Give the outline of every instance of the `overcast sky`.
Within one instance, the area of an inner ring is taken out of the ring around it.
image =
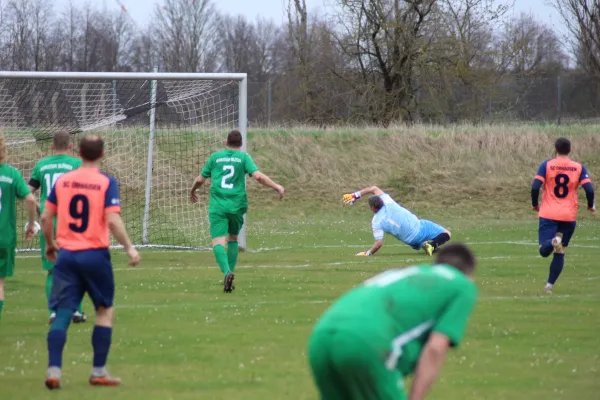
[[[253,19],[258,16],[270,18],[280,23],[285,21],[285,10],[288,0],[215,0],[214,2],[221,11],[232,15],[241,14]],[[550,7],[546,5],[546,0],[514,0],[514,9],[512,12],[517,15],[522,12],[531,13],[550,26],[561,29],[562,24],[556,12]],[[149,22],[156,4],[162,4],[162,0],[120,0],[126,7],[133,19],[142,23]],[[309,11],[326,10],[328,6],[337,2],[336,0],[306,0]],[[107,8],[113,7],[118,10],[119,6],[117,0],[101,0]],[[497,3],[502,4],[510,3],[512,0],[496,0]],[[88,0],[71,0],[75,3],[84,3]],[[65,2],[68,0],[60,0],[60,2]]]

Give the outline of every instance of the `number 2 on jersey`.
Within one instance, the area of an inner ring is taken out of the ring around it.
[[[227,165],[223,166],[223,171],[230,171],[222,177],[221,183],[221,187],[225,189],[231,189],[234,187],[233,183],[229,183],[228,180],[232,178],[235,174],[235,170],[234,166],[230,165]]]
[[[77,194],[71,200],[69,206],[69,212],[71,217],[76,220],[81,221],[78,223],[69,223],[69,228],[73,231],[78,233],[82,233],[86,231],[88,227],[89,223],[89,200],[85,195]]]

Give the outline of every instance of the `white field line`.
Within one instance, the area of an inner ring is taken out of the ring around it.
[[[281,265],[241,265],[236,267],[236,269],[255,269],[253,268],[285,269],[316,268],[326,266],[365,265],[373,264],[390,263],[400,266],[411,263],[422,263],[426,258],[395,258],[394,260],[382,259],[376,259],[370,262],[361,257],[362,261],[343,261],[324,263],[308,263]],[[180,266],[144,267],[142,263],[142,266],[134,267],[118,267],[113,269],[115,272],[126,271],[132,272],[150,270],[155,271],[187,270],[210,269],[214,269],[218,267],[214,266]],[[489,257],[479,257],[478,260],[493,260],[516,259],[532,259],[539,258],[539,256],[493,256]],[[19,275],[36,274],[42,274],[46,272],[40,269],[39,271],[27,270],[18,272]]]
[[[351,244],[329,245],[317,245],[309,246],[305,245],[293,247],[283,247],[261,248],[254,250],[249,250],[248,253],[260,253],[264,252],[288,250],[315,249],[340,248],[366,248],[370,245],[368,244]],[[533,246],[537,246],[538,242],[528,241],[490,241],[486,242],[466,242],[470,245],[504,245],[509,244],[514,245]],[[158,253],[175,253],[179,252],[186,253],[194,253],[204,250],[190,250],[168,249],[151,249],[147,251]],[[41,257],[36,250],[35,255],[20,255],[24,253],[17,253],[17,259],[33,259]],[[571,244],[568,248],[581,248],[600,249],[600,246],[592,245],[585,245]],[[385,248],[394,247],[406,247],[405,245],[399,244],[387,244]],[[588,239],[591,241],[597,241],[597,239]]]
[[[600,294],[562,295],[553,294],[553,295],[541,295],[489,296],[482,296],[478,297],[478,301],[491,301],[536,300],[579,299],[591,299],[600,298]],[[123,304],[115,303],[115,309],[142,309],[187,308],[202,309],[204,304],[200,302],[190,303],[184,303],[176,301],[171,303],[155,303],[157,304],[147,303]],[[335,299],[329,300],[301,300],[295,299],[290,301],[280,300],[276,300],[236,303],[227,303],[226,308],[252,308],[256,306],[266,305],[303,304],[329,304],[335,301]],[[44,309],[34,309],[30,308],[26,309],[18,309],[10,308],[3,311],[4,313],[13,314],[36,314],[42,312],[48,312]],[[219,304],[214,304],[210,308],[218,308]]]

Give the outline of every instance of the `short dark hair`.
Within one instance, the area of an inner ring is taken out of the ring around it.
[[[566,155],[570,154],[571,150],[571,141],[566,138],[561,137],[556,140],[555,145],[555,149],[559,155]]]
[[[57,131],[53,136],[53,140],[52,142],[55,150],[60,150],[58,151],[66,150],[68,149],[71,141],[71,135],[66,131]]]
[[[472,252],[465,244],[459,243],[454,243],[452,244],[446,245],[440,248],[436,254],[435,262],[438,264],[446,264],[456,268],[468,275],[472,274],[476,265],[476,258]]]
[[[233,130],[228,134],[227,139],[227,145],[234,148],[241,148],[242,146],[242,134],[237,130]]]
[[[380,196],[373,195],[368,198],[368,203],[371,208],[376,211],[379,211],[384,205],[383,201]]]
[[[82,159],[86,161],[95,161],[99,159],[103,156],[104,148],[104,142],[102,138],[97,135],[89,134],[84,136],[81,140],[79,144],[79,153]]]

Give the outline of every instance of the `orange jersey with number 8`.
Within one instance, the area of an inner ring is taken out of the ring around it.
[[[542,162],[534,179],[540,180],[544,185],[544,189],[539,213],[539,217],[552,220],[570,222],[576,221],[578,209],[578,199],[577,188],[581,185],[591,182],[586,169],[582,164],[574,161],[567,157],[558,157]]]
[[[120,201],[118,184],[115,178],[104,174],[97,169],[81,168],[74,171],[66,173],[58,179],[47,200],[46,207],[57,213],[57,243],[61,249],[73,251],[108,248],[110,244],[108,224],[106,218],[106,214],[120,211]]]

